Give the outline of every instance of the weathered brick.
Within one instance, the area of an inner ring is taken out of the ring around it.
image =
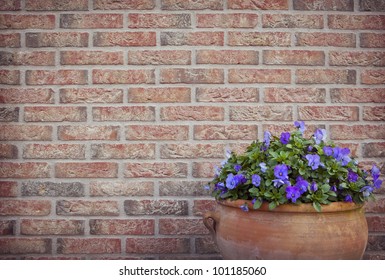
[[[224,120],[224,108],[220,107],[208,106],[170,106],[161,108],[160,115],[161,119],[165,121],[207,121],[205,120],[217,121]]]
[[[95,159],[155,159],[155,144],[92,144],[91,147],[92,158]]]
[[[50,166],[48,163],[40,162],[24,162],[20,163],[10,162],[0,162],[0,178],[17,178],[21,179],[34,178],[46,178],[50,176]]]
[[[128,47],[156,46],[156,32],[97,32],[94,33],[93,42],[94,46],[101,47],[115,46]]]
[[[93,119],[96,121],[155,121],[155,108],[151,106],[126,106],[124,107],[95,107],[92,109]]]
[[[213,199],[200,199],[198,200],[194,200],[193,209],[193,214],[196,216],[203,216],[206,212],[214,210],[216,206],[216,201]]]
[[[64,182],[59,183],[53,182],[43,182],[34,181],[30,182],[22,182],[21,195],[24,196],[35,196],[58,197],[82,197],[85,193],[83,184],[79,182],[68,183]]]
[[[298,113],[299,119],[304,120],[328,120],[337,121],[335,120],[344,121],[358,121],[359,117],[359,108],[355,106],[298,106]]]
[[[18,150],[17,146],[10,144],[0,144],[0,159],[16,159],[18,156]]]
[[[299,10],[314,11],[312,10],[320,11],[318,10],[325,11],[353,11],[354,9],[354,0],[324,0],[320,2],[321,1],[315,0],[293,0],[293,6],[295,10]]]
[[[230,9],[261,10],[287,10],[288,8],[288,1],[286,0],[281,0],[259,1],[254,1],[232,0],[228,0],[228,8]]]
[[[162,0],[161,3],[161,9],[164,10],[207,10],[205,9],[214,10],[223,10],[223,1],[221,0],[207,0],[203,1],[189,0],[182,1],[174,0]]]
[[[191,102],[191,89],[187,87],[163,87],[161,88],[129,88],[128,93],[128,102],[135,103],[187,103]]]
[[[361,75],[361,83],[364,84],[373,84],[377,85],[381,84],[385,84],[385,70],[383,69],[376,70],[366,69],[367,70],[362,70]]]
[[[91,196],[154,196],[154,182],[149,182],[143,181],[145,182],[130,181],[124,180],[126,181],[98,182],[93,181],[89,183],[90,193]]]
[[[58,178],[113,178],[117,177],[117,171],[118,167],[117,163],[111,162],[91,162],[87,163],[81,162],[67,162],[63,163],[55,163],[55,176]]]
[[[370,125],[364,124],[366,125],[330,125],[331,137],[332,140],[354,140],[377,139],[385,139],[385,125]]]
[[[51,66],[55,65],[55,52],[39,51],[11,51],[13,52],[5,51],[0,51],[0,65],[4,65],[8,66],[12,65],[17,66],[29,65],[34,66]]]
[[[190,32],[161,32],[160,37],[161,45],[164,46],[185,46],[183,45],[190,46],[224,46],[224,32],[219,32],[197,31],[192,31]]]
[[[368,237],[368,241],[367,250],[385,250],[385,235],[369,235]]]
[[[126,139],[129,140],[173,140],[178,141],[187,140],[189,135],[189,130],[187,125],[131,125],[127,127],[126,134]]]
[[[264,93],[264,101],[268,103],[326,103],[326,90],[322,88],[265,88]]]
[[[0,254],[21,254],[25,255],[26,254],[52,254],[52,240],[48,238],[2,238],[0,241]]]
[[[356,70],[346,70],[324,69],[300,69],[296,71],[296,83],[299,84],[356,84]]]
[[[21,0],[0,0],[0,10],[3,11],[16,11],[21,10]]]
[[[299,32],[295,34],[296,38],[296,46],[315,46],[346,47],[355,47],[356,43],[356,35],[353,33],[333,33],[317,32],[311,33]]]
[[[385,157],[385,142],[376,142],[374,143],[364,143],[363,146],[363,156],[366,157]]]
[[[373,0],[360,0],[359,3],[359,10],[362,11],[366,11],[381,12],[385,11],[385,2],[381,1]]]
[[[78,85],[87,84],[87,70],[26,70],[26,81],[27,85]]]
[[[259,102],[259,92],[257,88],[250,88],[246,87],[240,88],[200,88],[202,87],[196,89],[196,98],[198,102],[213,102],[217,103],[222,102],[230,102],[228,103],[237,102]]]
[[[154,70],[113,70],[97,69],[92,71],[93,81],[94,84],[155,84],[155,77]]]
[[[219,166],[219,162],[193,162],[192,169],[192,176],[195,178],[213,178],[215,175],[214,169],[218,166]]]
[[[118,51],[111,52],[99,51],[63,51],[59,54],[61,54],[61,59],[60,61],[62,65],[123,65],[123,53]]]
[[[95,201],[79,200],[58,200],[56,203],[56,215],[75,216],[115,216],[119,215],[119,207],[117,201],[111,201],[99,200]]]
[[[123,89],[95,88],[64,88],[60,90],[60,102],[63,103],[123,103]],[[0,102],[1,100],[1,89],[0,91]]]
[[[88,1],[86,0],[69,0],[62,2],[63,1],[47,0],[27,0],[25,4],[25,7],[27,11],[58,11],[77,10],[81,11],[82,10],[88,10]]]
[[[54,47],[60,48],[65,47],[88,47],[88,38],[89,34],[84,32],[41,32],[39,33],[26,33],[26,46],[31,48]]]
[[[30,219],[28,220],[21,220],[20,229],[21,235],[84,235],[84,221],[80,220],[52,220]]]
[[[325,53],[322,51],[315,51],[293,50],[263,50],[263,63],[269,65],[311,65],[309,66],[318,65],[325,65]]]
[[[332,29],[339,29],[358,30],[362,30],[366,29],[373,30],[385,30],[385,15],[328,15],[328,27]]]
[[[17,122],[19,119],[19,107],[13,107],[15,108],[9,107],[0,107],[0,122]]]
[[[112,220],[110,219],[91,219],[89,223],[90,225],[90,234],[95,235],[154,235],[155,231],[155,221],[152,219],[117,219]]]
[[[357,66],[385,66],[385,52],[381,52],[377,51],[378,52],[360,51],[347,51],[343,52],[339,51],[329,51],[329,65],[334,66],[352,66],[350,65]]]
[[[36,106],[32,107],[24,107],[24,120],[28,122],[61,122],[65,121],[76,122],[83,122],[87,120],[87,116],[86,107],[62,107],[58,106],[52,107],[53,106],[48,107],[44,106]]]
[[[209,191],[208,191],[203,187],[205,183],[201,181],[183,181],[177,180],[179,181],[160,181],[159,184],[159,195],[162,196],[172,196],[183,197],[190,196],[194,197],[199,196],[207,196],[209,195]]]
[[[381,88],[335,88],[330,90],[331,97],[332,103],[372,103],[370,102],[378,103],[382,103],[385,99],[385,89]]]
[[[224,14],[196,14],[196,24],[198,28],[256,28],[258,21],[258,14],[234,13],[228,13]]]
[[[173,215],[184,216],[188,214],[188,204],[186,200],[167,200],[163,199],[159,200],[141,200],[124,200],[124,209],[126,214],[135,216],[140,215]]]
[[[220,84],[224,83],[224,73],[223,69],[202,69],[174,68],[169,69],[161,69],[160,74],[160,82],[163,84],[175,84],[179,83],[190,84]]]
[[[123,14],[97,14],[60,14],[60,28],[64,28],[75,29],[79,28],[82,29],[92,29],[115,28],[123,28]]]
[[[155,0],[123,0],[119,1],[101,0],[94,0],[94,9],[99,10],[150,10],[154,8],[155,8]]]
[[[291,45],[291,37],[290,33],[284,32],[250,32],[228,31],[228,45],[231,46],[280,46],[282,47]]]
[[[187,65],[191,64],[191,51],[183,50],[159,50],[161,51],[153,50],[146,50],[142,51],[128,51],[128,64],[139,65]]]
[[[364,107],[363,116],[363,120],[370,121],[385,121],[385,106],[366,106]]]
[[[238,125],[194,125],[194,139],[197,140],[255,140],[257,136],[257,129],[258,131],[257,125],[249,125],[242,124]]]
[[[21,44],[21,37],[19,33],[13,33],[11,34],[0,34],[0,47],[18,48]]]
[[[16,220],[0,220],[0,236],[9,235],[13,235],[15,234],[15,230]]]
[[[117,126],[78,126],[67,125],[63,126],[58,126],[58,136],[59,140],[73,141],[74,140],[119,140],[119,127]]]
[[[191,28],[191,14],[171,14],[155,13],[150,14],[128,14],[128,28],[153,28],[151,29],[160,28]]]
[[[203,237],[205,238],[200,237],[195,239],[195,249],[197,254],[208,254],[219,253],[217,246],[214,241],[211,237]]]
[[[364,33],[360,33],[360,47],[365,48],[385,48],[385,34],[381,33],[366,33],[362,32]]]
[[[17,88],[2,88],[0,91],[0,103],[12,104],[25,103],[54,103],[53,94],[53,90],[49,89]]]
[[[0,216],[45,216],[50,214],[51,210],[51,202],[44,200],[22,200],[10,199],[8,200],[0,200]]]
[[[373,201],[368,202],[365,206],[365,212],[368,213],[383,213],[385,210],[385,198],[383,197],[381,197]]]
[[[126,253],[147,254],[173,254],[188,253],[190,250],[190,242],[189,238],[156,238],[126,238]]]
[[[165,162],[143,163],[137,162],[139,163],[126,163],[124,167],[124,176],[128,178],[173,178],[171,177],[178,178],[183,178],[187,177],[187,164],[180,162],[171,162],[173,163]]]
[[[319,29],[323,29],[324,25],[323,15],[314,15],[298,14],[294,15],[290,14],[265,14],[262,18],[262,28],[296,28]]]
[[[3,69],[5,70],[0,70],[0,84],[11,85],[20,85],[20,71],[18,70],[7,70]]]
[[[22,14],[24,15],[10,14],[0,14],[0,29],[53,29],[55,26],[55,15],[28,15]]]
[[[52,126],[28,125],[0,125],[0,140],[5,140],[5,141],[9,140],[22,141],[33,141],[31,140],[41,141],[52,140]]]
[[[290,70],[284,69],[228,69],[229,81],[231,83],[270,83],[285,84],[291,82],[291,74]]]
[[[17,182],[11,181],[0,181],[0,197],[17,197],[18,195],[18,186]]]
[[[286,106],[264,105],[259,106],[230,106],[230,120],[235,121],[255,121],[260,120],[291,121],[293,118],[293,106]]]
[[[195,235],[208,234],[209,232],[202,222],[202,219],[160,219],[159,222],[159,232],[160,234],[169,235]]]
[[[57,243],[57,252],[60,254],[114,254],[121,253],[121,240],[113,238],[58,238]]]
[[[254,65],[258,65],[258,52],[250,50],[197,50],[196,57],[196,64],[235,64]]]
[[[264,124],[262,125],[263,131],[268,131],[274,136],[275,136],[279,137],[283,131],[292,131],[293,129],[293,125],[291,124]],[[316,124],[318,125],[316,125],[308,124],[304,133],[304,138],[309,138],[313,136],[314,132],[317,128],[326,129],[325,125]]]
[[[85,159],[85,145],[75,144],[26,144],[23,150],[23,158],[32,159]]]
[[[366,260],[385,260],[385,253],[384,255],[383,251],[372,251],[366,250],[364,253],[363,258],[361,259]]]
[[[186,158],[222,158],[224,154],[224,144],[165,144],[160,146],[160,157],[165,159]]]

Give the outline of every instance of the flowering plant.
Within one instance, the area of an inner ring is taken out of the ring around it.
[[[294,203],[292,204],[311,203],[317,211],[321,211],[321,205],[329,204],[338,201],[361,203],[373,197],[373,191],[381,187],[380,173],[379,168],[374,165],[369,172],[360,169],[356,161],[352,159],[348,148],[341,148],[326,140],[326,130],[318,128],[310,139],[304,138],[305,124],[301,122],[294,122],[297,129],[291,133],[283,132],[279,137],[273,136],[266,130],[263,142],[255,141],[249,145],[245,153],[238,155],[227,151],[227,159],[215,170],[216,176],[207,187],[213,187],[212,195],[217,199],[240,199],[251,200],[254,209],[258,209],[264,202],[268,202],[270,211],[281,204]],[[241,207],[244,211],[248,211],[248,207],[246,203]]]

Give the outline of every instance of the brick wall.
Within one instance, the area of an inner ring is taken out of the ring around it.
[[[0,258],[82,258],[162,258],[219,258],[218,254],[201,220],[201,214],[213,206],[213,201],[201,186],[213,176],[213,167],[223,159],[226,146],[238,151],[252,140],[261,137],[264,130],[278,131],[291,126],[295,119],[305,120],[308,125],[325,127],[334,141],[350,147],[356,157],[368,167],[374,162],[384,167],[385,156],[385,0],[261,0],[251,1],[229,0],[182,1],[172,0],[124,0],[120,1],[100,0],[0,0],[0,198]],[[383,191],[376,202],[369,203],[367,210],[370,238],[365,258],[385,258],[385,196]]]

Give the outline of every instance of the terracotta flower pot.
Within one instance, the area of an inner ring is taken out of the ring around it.
[[[361,259],[365,250],[368,238],[368,229],[363,207],[353,203],[337,202],[322,206],[322,212],[317,212],[311,204],[291,205],[282,205],[270,211],[267,204],[263,204],[261,208],[253,211],[251,201],[237,200],[235,201],[219,201],[216,210],[206,213],[203,221],[212,234],[219,249],[224,259],[349,259]],[[244,212],[239,207],[248,202],[249,212]]]

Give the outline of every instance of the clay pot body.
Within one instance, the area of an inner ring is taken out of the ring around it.
[[[263,204],[261,208],[253,211],[251,202],[242,200],[235,201],[218,201],[216,210],[206,213],[204,217],[204,223],[211,232],[218,247],[224,259],[281,259],[361,259],[365,250],[368,238],[368,229],[363,206],[352,203],[338,202],[322,206],[322,212],[317,212],[311,204],[291,205],[282,205],[270,211],[267,204]],[[239,208],[246,202],[250,209],[247,213]]]

